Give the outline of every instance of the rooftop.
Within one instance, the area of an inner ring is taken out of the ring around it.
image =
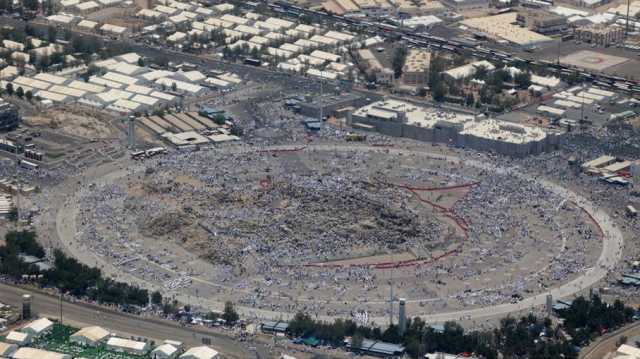
[[[552,39],[548,37],[513,24],[516,22],[517,13],[514,12],[491,16],[467,19],[460,22],[467,26],[487,33],[491,36],[507,40],[518,45],[530,45],[552,41]]]
[[[71,356],[67,354],[63,354],[55,352],[38,349],[26,347],[22,347],[15,352],[12,357],[14,359],[71,359]]]
[[[411,49],[408,54],[406,58],[404,67],[402,72],[422,72],[428,69],[430,62],[431,54],[430,52],[418,49]]]

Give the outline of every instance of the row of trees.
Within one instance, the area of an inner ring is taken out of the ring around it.
[[[554,326],[549,318],[541,319],[532,314],[519,319],[508,317],[501,320],[499,327],[493,330],[466,332],[459,324],[452,322],[445,323],[444,330],[435,330],[419,318],[409,320],[404,334],[400,335],[397,327],[392,325],[383,331],[379,328],[362,327],[349,320],[337,320],[332,323],[317,321],[306,314],[298,313],[289,323],[290,334],[297,337],[314,336],[319,339],[337,346],[341,346],[345,337],[352,336],[352,343],[357,343],[366,338],[405,345],[408,355],[415,358],[422,357],[425,353],[436,352],[456,353],[469,352],[488,359],[498,358],[498,352],[505,358],[562,358],[569,359],[577,357],[576,346],[584,346],[596,337],[606,332],[620,327],[633,320],[635,311],[618,300],[609,305],[595,294],[589,298],[579,297],[573,301],[570,307],[558,313],[564,320],[563,326]]]
[[[126,283],[118,282],[103,276],[99,269],[90,267],[80,263],[76,259],[69,257],[63,252],[57,249],[53,251],[54,263],[54,268],[42,273],[41,285],[56,287],[62,291],[78,297],[85,297],[103,303],[123,305],[131,305],[146,306],[149,301],[149,294],[147,290]],[[35,232],[29,231],[10,231],[5,238],[6,244],[0,247],[0,272],[16,279],[20,279],[25,274],[30,275],[41,274],[36,266],[27,264],[20,259],[20,254],[31,255],[42,259],[45,255],[44,248],[37,242]],[[156,301],[163,302],[160,293],[154,294]]]
[[[412,358],[421,358],[424,354],[433,352],[460,353],[472,353],[487,359],[496,359],[500,352],[504,358],[561,358],[569,359],[578,357],[574,347],[564,337],[558,327],[554,327],[549,319],[541,320],[532,314],[518,319],[508,317],[502,320],[499,328],[492,330],[467,332],[456,322],[446,322],[443,330],[435,330],[419,318],[409,319],[404,335],[400,335],[397,327],[393,325],[383,331],[379,328],[362,327],[349,320],[338,319],[332,323],[316,321],[306,314],[298,313],[289,323],[290,334],[297,337],[313,336],[318,339],[341,347],[345,337],[352,336],[352,346],[357,346],[365,338],[384,341],[403,345]]]
[[[589,299],[581,296],[574,300],[568,309],[560,311],[559,315],[565,320],[564,325],[568,333],[573,337],[573,341],[575,345],[584,345],[603,333],[617,328],[632,321],[636,310],[626,306],[618,299],[611,305],[605,302],[597,295],[592,295]]]
[[[42,4],[37,0],[23,0],[20,7],[11,0],[0,0],[0,11],[12,12],[16,11],[21,14],[26,10],[36,12],[40,7],[42,5],[42,8],[46,15],[51,15],[54,11],[54,4],[52,0],[46,0],[42,1]]]
[[[14,95],[20,98],[24,98],[29,101],[31,101],[34,97],[33,92],[30,90],[24,91],[22,87],[17,87],[15,90],[12,83],[7,83],[7,84],[4,90],[9,96],[13,96]],[[0,93],[4,92],[3,91],[2,92],[0,88]]]

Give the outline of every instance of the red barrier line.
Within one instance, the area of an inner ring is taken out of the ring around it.
[[[375,180],[385,185],[392,186],[402,188],[412,191],[436,191],[451,190],[461,188],[465,188],[474,186],[480,184],[478,181],[470,183],[457,185],[448,186],[440,187],[418,187],[410,186],[406,184],[398,184],[390,183],[377,179]]]
[[[585,209],[579,205],[575,202],[573,201],[569,201],[572,203],[577,207],[581,209],[590,219],[595,225],[600,233],[600,234],[603,238],[604,236],[605,235],[603,230],[599,224],[591,214]]]

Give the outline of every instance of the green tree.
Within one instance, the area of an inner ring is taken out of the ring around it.
[[[360,333],[356,333],[352,336],[351,343],[351,347],[354,348],[361,348],[363,343],[364,338]]]
[[[137,62],[138,66],[143,67],[145,66],[145,63],[143,58],[141,57],[139,57]]]
[[[307,314],[299,311],[289,323],[289,330],[293,336],[303,336],[311,333],[315,325],[313,319]]]
[[[55,43],[57,39],[57,31],[56,27],[53,26],[49,26],[47,29],[47,38],[50,43]]]
[[[521,89],[528,89],[531,84],[531,74],[528,72],[522,72],[517,74],[514,78],[514,81],[518,88]]]
[[[26,9],[34,11],[37,11],[39,6],[39,4],[37,0],[23,0],[23,5]]]
[[[25,97],[28,101],[32,101],[33,97],[33,94],[31,90],[29,90],[25,92]]]
[[[23,98],[24,94],[24,91],[22,87],[18,87],[15,92],[16,94],[19,98]]]
[[[16,222],[18,219],[18,212],[17,207],[13,206],[12,206],[10,210],[7,214],[7,219],[11,222]]]
[[[6,90],[8,95],[13,95],[14,91],[13,84],[11,83],[7,83],[6,86]]]
[[[160,292],[156,290],[151,295],[151,303],[155,305],[161,305],[162,303],[163,298]]]
[[[235,324],[238,320],[239,316],[234,307],[233,303],[229,301],[228,300],[225,304],[223,313],[222,317],[225,321],[227,325],[231,325]]]
[[[446,92],[445,94],[445,89],[444,84],[440,81],[439,81],[431,88],[433,100],[439,102],[443,102],[445,98]]]
[[[174,314],[178,312],[178,303],[175,299],[174,301],[168,301],[164,302],[162,309],[162,310],[165,315],[170,315]]]
[[[399,46],[394,49],[392,60],[392,66],[394,73],[394,77],[397,78],[401,77],[407,54],[408,54],[408,49],[404,46]]]
[[[216,124],[221,125],[225,124],[226,120],[224,115],[220,114],[216,114],[218,115],[214,116],[213,120]]]
[[[28,24],[24,26],[24,31],[27,36],[34,36],[36,35],[35,30],[35,28],[30,24]]]
[[[431,60],[429,68],[429,72],[428,83],[431,88],[435,87],[437,83],[442,81],[442,73],[445,68],[445,61],[440,55],[435,55]]]
[[[473,94],[469,93],[465,95],[465,106],[470,107],[474,105],[475,100]]]
[[[214,321],[220,318],[220,314],[219,312],[215,312],[211,311],[205,314],[205,319]]]
[[[481,66],[477,66],[476,69],[475,74],[472,76],[476,79],[481,80],[485,80],[487,77],[489,72],[487,67],[483,65],[479,65]]]

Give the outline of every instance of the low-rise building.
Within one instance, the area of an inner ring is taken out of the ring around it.
[[[195,347],[191,348],[179,357],[181,359],[217,359],[219,356],[219,352],[211,347],[205,346]]]
[[[431,108],[425,108],[409,102],[388,99],[375,102],[358,109],[351,116],[351,124],[373,129],[383,134],[400,137],[407,137],[412,139],[433,142],[451,143],[457,146],[493,152],[516,157],[521,157],[532,154],[536,154],[556,148],[562,138],[562,132],[548,131],[538,127],[523,125],[464,114],[444,111]]]
[[[88,346],[95,347],[106,341],[109,336],[110,336],[110,332],[103,328],[98,326],[93,326],[89,327],[86,327],[78,331],[70,336],[70,341],[84,346]]]
[[[576,38],[579,40],[595,44],[601,46],[607,46],[623,42],[625,37],[625,32],[624,28],[614,25],[615,26],[595,25],[587,25],[576,29],[575,34]]]
[[[476,10],[488,9],[489,5],[489,0],[441,0],[442,4],[454,10],[459,12],[463,11]]]
[[[427,83],[431,56],[430,52],[418,49],[411,49],[406,58],[402,73],[402,79],[405,84],[417,86],[423,85]]]
[[[145,342],[137,341],[121,338],[116,337],[112,337],[107,340],[106,345],[107,349],[118,352],[122,352],[137,355],[145,355],[149,350],[149,343]]]
[[[445,75],[455,80],[467,78],[473,76],[477,72],[478,68],[482,67],[489,71],[494,71],[495,67],[491,62],[484,60],[479,61],[468,64],[448,70],[442,73]]]
[[[15,344],[19,346],[22,346],[27,345],[32,342],[32,337],[30,334],[16,331],[10,331],[5,337],[4,341],[10,344]]]
[[[7,131],[16,128],[20,120],[20,118],[16,107],[0,98],[0,131]]]
[[[178,356],[179,352],[179,348],[171,344],[166,343],[157,347],[151,351],[151,357],[155,359],[172,359]]]
[[[516,18],[517,23],[521,26],[538,33],[545,34],[551,34],[561,32],[567,29],[568,26],[566,17],[554,13],[538,10],[530,9],[526,9],[519,12]]]
[[[41,318],[36,320],[35,320],[23,327],[20,331],[30,334],[33,338],[38,338],[47,334],[53,329],[53,322],[46,318]]]
[[[0,342],[0,357],[9,358],[10,358],[12,354],[16,351],[17,351],[18,347],[16,344],[12,344],[3,342]]]
[[[18,349],[12,356],[13,359],[72,359],[71,355],[54,352],[50,351],[27,347],[23,347]]]

